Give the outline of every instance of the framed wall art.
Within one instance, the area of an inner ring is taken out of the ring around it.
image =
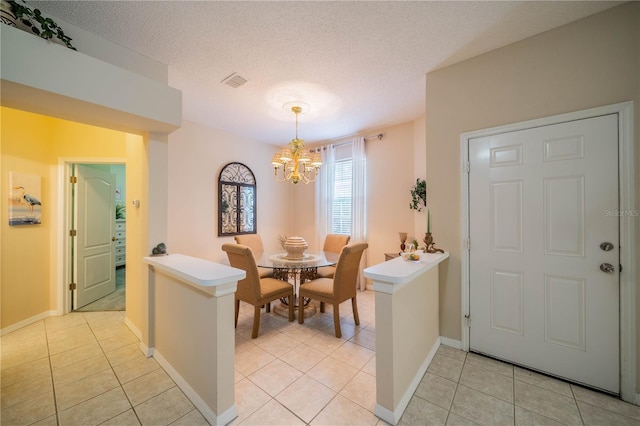
[[[13,172],[9,172],[9,225],[34,225],[41,224],[41,177],[36,175],[25,174]]]

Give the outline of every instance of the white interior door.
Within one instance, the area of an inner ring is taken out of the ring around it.
[[[618,116],[613,114],[469,140],[470,291],[470,349],[541,371],[615,393],[619,393],[619,220],[616,214],[618,207]]]
[[[85,166],[79,165],[77,169],[76,215],[77,221],[76,225],[77,237],[75,262],[77,282],[76,301],[76,309],[84,306],[115,291],[116,287],[115,272],[115,244],[112,240],[114,233],[115,211],[115,178],[113,174]]]

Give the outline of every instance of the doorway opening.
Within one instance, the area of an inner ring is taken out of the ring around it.
[[[68,305],[71,311],[89,312],[96,311],[124,311],[126,304],[126,167],[123,162],[86,162],[67,163],[69,177],[67,195],[67,214],[66,221],[70,229],[69,240],[65,253],[65,264],[69,278]]]

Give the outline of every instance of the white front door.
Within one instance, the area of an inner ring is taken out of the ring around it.
[[[618,119],[616,114],[602,116],[473,139],[469,141],[469,204],[470,230],[469,275],[470,349],[537,370],[619,394],[619,221],[616,214],[618,207]]]
[[[115,243],[111,240],[114,235],[115,209],[115,176],[110,173],[80,165],[77,168],[76,216],[77,248],[75,259],[77,283],[75,310],[115,291],[116,287],[115,272]]]

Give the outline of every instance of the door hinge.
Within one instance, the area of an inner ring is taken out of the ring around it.
[[[77,182],[77,177],[75,176],[70,176],[70,183],[72,184],[76,184]]]
[[[465,315],[465,326],[469,328],[471,327],[471,319],[470,315]]]
[[[69,290],[76,290],[77,286],[77,284],[75,283],[70,283],[69,286]]]
[[[75,230],[70,230],[69,234],[71,238],[72,237],[76,237],[77,235],[77,231]]]
[[[470,161],[464,161],[464,169],[466,173],[470,173]]]
[[[466,248],[469,252],[470,248],[470,239],[467,239],[465,240]]]

